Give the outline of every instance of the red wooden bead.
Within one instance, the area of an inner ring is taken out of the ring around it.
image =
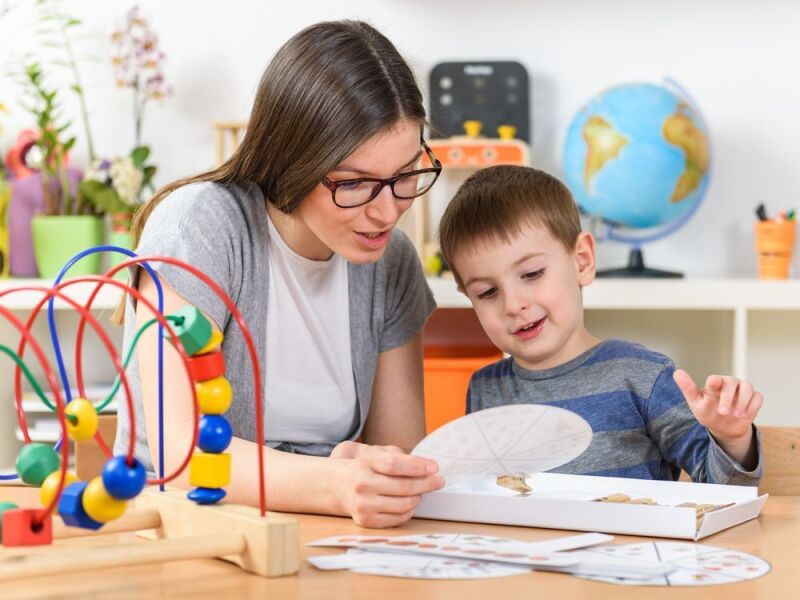
[[[11,502],[5,501],[0,501],[0,546],[2,543],[2,515],[5,511],[14,510],[20,508],[15,504]]]
[[[7,547],[18,546],[26,546],[47,545],[52,543],[52,519],[50,514],[46,514],[40,509],[20,509],[3,511],[2,518],[3,545]],[[42,520],[40,525],[34,530],[34,521]]]
[[[190,373],[194,381],[203,381],[215,378],[224,375],[225,369],[224,354],[220,351],[216,351],[208,353],[196,355],[188,359]]]

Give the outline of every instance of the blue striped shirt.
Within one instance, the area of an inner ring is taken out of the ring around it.
[[[562,473],[662,480],[676,480],[683,469],[697,482],[724,484],[757,485],[763,474],[763,457],[757,434],[759,462],[754,471],[747,471],[720,447],[705,427],[698,423],[672,377],[675,367],[669,358],[637,344],[620,340],[607,340],[566,363],[553,368],[535,371],[522,368],[509,357],[487,366],[472,375],[467,395],[467,412],[508,404],[529,403],[544,404],[569,410],[583,417],[592,426],[593,438],[588,449],[579,457],[552,471]]]

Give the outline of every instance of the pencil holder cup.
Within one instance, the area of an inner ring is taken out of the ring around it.
[[[769,220],[755,222],[755,245],[759,261],[759,275],[761,279],[788,279],[795,239],[796,221],[790,220],[779,221]]]

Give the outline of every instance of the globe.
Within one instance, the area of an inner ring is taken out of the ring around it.
[[[634,83],[614,87],[592,98],[573,118],[566,137],[563,155],[563,169],[566,182],[582,212],[607,224],[605,233],[599,237],[628,243],[632,246],[629,268],[597,273],[601,275],[646,276],[681,276],[681,274],[644,268],[641,245],[672,233],[689,219],[703,199],[709,182],[710,156],[708,132],[701,115],[685,94],[661,85]]]

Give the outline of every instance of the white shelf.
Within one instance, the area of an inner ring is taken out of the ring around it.
[[[30,310],[43,298],[43,292],[32,290],[16,291],[0,297],[0,305],[11,310]],[[122,294],[121,289],[110,285],[105,285],[100,291],[92,304],[92,310],[115,309]],[[50,287],[53,281],[42,279],[9,278],[0,280],[0,293],[12,289],[30,287]],[[97,285],[92,282],[81,282],[68,287],[63,290],[65,294],[78,303],[85,305]],[[53,306],[60,310],[73,308],[68,303],[57,298]],[[46,311],[46,306],[42,309]]]
[[[32,390],[27,390],[22,392],[22,404],[23,410],[27,413],[53,413]],[[86,394],[86,398],[95,405],[105,400],[111,390],[113,383],[98,383],[84,386]],[[103,409],[102,413],[112,412],[116,412],[117,404],[116,398],[110,404]],[[54,402],[53,395],[51,391],[39,382],[43,390],[45,396],[52,402]],[[73,399],[80,397],[79,391],[75,388],[71,388],[70,393]],[[66,398],[62,388],[62,398]]]
[[[60,429],[48,427],[29,427],[28,430],[29,436],[32,442],[39,443],[54,443],[60,438]],[[24,437],[20,428],[18,426],[15,430],[15,436],[18,441],[24,441]]]

